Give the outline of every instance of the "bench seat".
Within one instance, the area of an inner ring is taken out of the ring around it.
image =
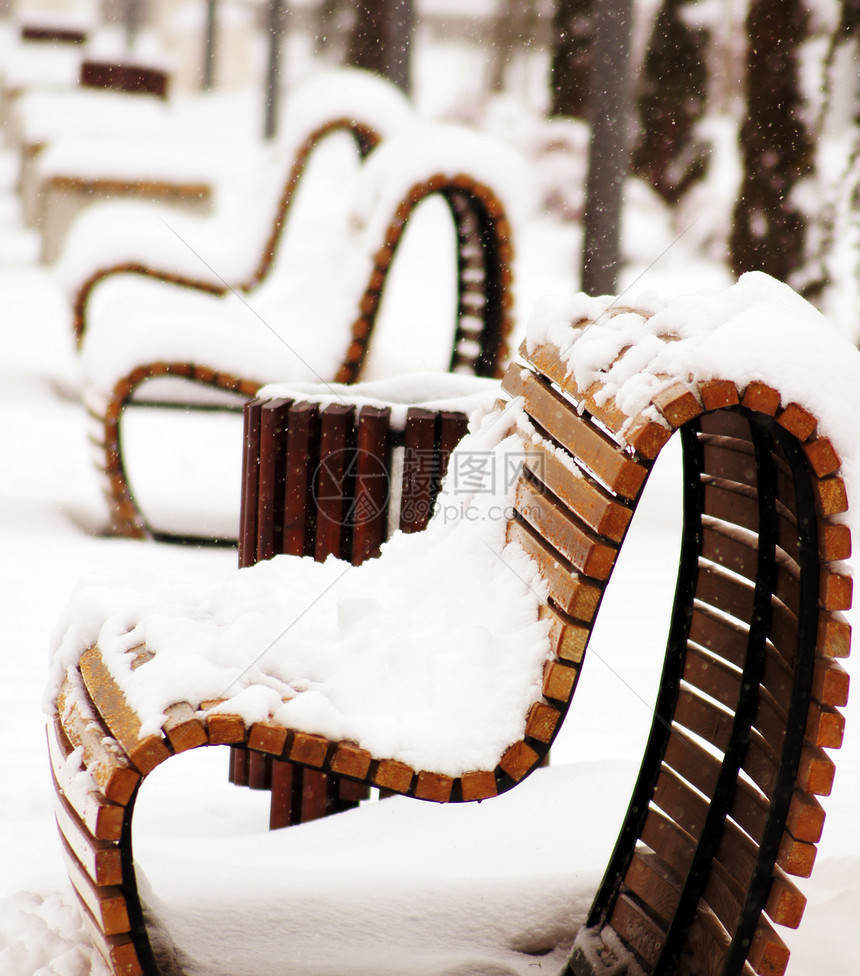
[[[614,852],[569,962],[568,974],[644,973],[782,974],[789,957],[776,925],[798,926],[806,900],[791,878],[811,872],[835,767],[829,752],[842,743],[849,677],[838,661],[849,652],[851,535],[846,516],[854,502],[855,437],[844,418],[860,408],[858,353],[787,287],[755,273],[721,294],[625,308],[609,297],[546,305],[536,313],[520,357],[504,378],[502,402],[455,451],[485,470],[468,495],[458,500],[449,477],[432,523],[423,533],[398,535],[363,566],[275,557],[219,582],[129,580],[82,590],[73,602],[53,666],[55,714],[49,728],[60,824],[72,880],[97,941],[114,973],[155,972],[131,857],[131,817],[140,781],[175,752],[225,742],[416,798],[444,802],[488,799],[520,783],[545,757],[574,693],[600,602],[654,460],[674,435],[683,453],[684,517],[677,583],[660,686],[638,776]],[[396,691],[380,710],[369,709],[368,672],[355,661],[357,652],[385,656],[384,685]],[[353,641],[351,659],[331,655],[337,641]],[[267,659],[263,652],[284,637],[284,645]]]

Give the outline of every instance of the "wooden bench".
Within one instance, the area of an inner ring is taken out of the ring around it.
[[[486,377],[499,376],[508,358],[507,338],[513,325],[513,236],[505,205],[491,186],[465,171],[430,172],[411,186],[384,221],[377,220],[379,238],[356,240],[356,260],[367,254],[368,276],[355,300],[354,316],[340,363],[330,378],[338,384],[360,381],[368,357],[387,279],[405,230],[421,205],[435,197],[445,202],[456,230],[457,318],[448,361],[441,365],[450,371]],[[126,368],[129,339],[108,324],[98,334],[85,333],[81,351],[85,380],[84,398],[91,420],[91,437],[104,478],[113,534],[137,537],[168,537],[147,521],[138,504],[123,458],[122,419],[128,407],[155,404],[146,388],[155,381],[182,378],[204,393],[211,390],[215,403],[224,408],[224,397],[233,395],[236,410],[265,383],[276,380],[278,368],[295,368],[295,363],[260,354],[257,375],[236,375],[234,353],[214,350],[205,360],[139,362],[130,372]],[[86,380],[91,360],[104,378],[103,362],[114,356],[120,364],[109,383],[100,377],[97,385]],[[348,121],[340,120],[311,135],[306,152],[333,129],[348,128],[359,140],[363,137]],[[297,163],[281,208],[286,213],[292,191],[305,165],[305,153]],[[256,278],[266,275],[277,241],[274,233]],[[198,349],[207,340],[196,331],[189,333],[188,347]],[[218,287],[199,284],[192,287],[218,294]],[[264,334],[269,349],[278,352],[277,344]],[[183,286],[189,283],[181,278],[174,283]],[[279,216],[276,231],[286,219]],[[391,148],[397,153],[396,137]]]
[[[500,441],[497,450],[524,457],[500,561],[525,552],[545,584],[534,611],[546,623],[542,693],[522,714],[523,734],[500,750],[494,765],[459,773],[414,768],[398,757],[373,754],[358,741],[337,741],[268,719],[250,723],[209,701],[184,701],[169,709],[159,731],[127,701],[158,648],[138,646],[132,670],[117,669],[109,644],[73,648],[56,671],[57,714],[49,728],[59,823],[72,879],[95,939],[114,973],[157,972],[146,933],[131,857],[132,815],[140,781],[176,751],[223,742],[353,781],[440,803],[488,799],[522,782],[548,751],[574,693],[600,602],[652,464],[674,433],[683,452],[684,523],[675,600],[654,716],[629,809],[588,919],[574,945],[568,972],[577,976],[632,972],[634,962],[646,973],[782,974],[789,955],[775,925],[798,926],[805,899],[790,877],[810,874],[825,815],[817,798],[830,792],[835,770],[829,751],[841,745],[849,678],[839,663],[849,652],[850,629],[841,613],[850,607],[848,495],[834,441],[814,407],[826,400],[817,371],[804,386],[812,395],[785,397],[762,350],[780,341],[789,325],[796,354],[810,371],[829,359],[834,370],[851,346],[816,326],[803,333],[803,302],[785,307],[783,286],[763,287],[762,276],[748,276],[733,293],[679,306],[664,317],[587,299],[531,335],[502,382],[509,404],[495,422],[518,435]],[[724,301],[729,320],[750,294],[774,299],[781,315],[762,325],[764,341],[747,349],[753,368],[734,378],[735,335],[713,315]],[[700,329],[691,343],[675,330],[684,315]],[[455,531],[479,533],[467,519]],[[89,790],[81,791],[81,771],[91,776]],[[474,448],[467,439],[453,455]],[[499,503],[510,498],[496,485]]]

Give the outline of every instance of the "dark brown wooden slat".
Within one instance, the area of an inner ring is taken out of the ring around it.
[[[284,514],[283,510],[286,482],[284,442],[287,435],[288,413],[293,401],[282,399],[264,401],[260,411],[260,432],[257,504],[258,504],[256,561],[269,559],[280,552],[283,532]]]
[[[704,484],[703,514],[746,528],[750,531],[757,532],[759,523],[759,503],[757,495],[754,490],[745,485],[737,485],[733,483],[714,480]]]
[[[468,416],[460,411],[440,411],[438,415],[438,444],[437,448],[439,477],[440,485],[447,472],[450,455],[468,431]]]
[[[320,451],[320,421],[318,405],[305,402],[293,404],[288,413],[288,428],[284,504],[284,524],[281,548],[282,553],[301,556],[313,555],[316,524],[316,505],[314,499],[314,476],[319,463]]]
[[[702,556],[721,566],[734,572],[753,582],[756,581],[758,568],[758,549],[753,539],[747,540],[728,533],[712,522],[703,526]]]
[[[610,926],[633,951],[649,972],[656,963],[665,940],[665,932],[636,899],[626,894],[620,894],[609,919]]]
[[[262,790],[267,790],[271,788],[272,776],[272,762],[270,757],[254,750],[248,750],[248,785],[251,789]]]
[[[720,570],[717,566],[705,563],[700,565],[697,580],[695,598],[706,605],[718,609],[748,624],[752,618],[754,599],[754,590],[751,585]]]
[[[526,370],[517,371],[513,367],[504,375],[503,388],[512,396],[524,396],[527,414],[554,439],[578,459],[602,483],[625,498],[635,498],[645,481],[647,469],[622,451],[618,445],[584,418],[577,415],[576,407],[533,374]]]
[[[399,527],[402,531],[410,533],[422,530],[428,523],[432,508],[432,494],[435,476],[436,415],[431,411],[420,408],[410,408],[407,412],[406,426],[404,432],[404,455]]]
[[[249,786],[249,752],[245,746],[231,748],[230,753],[229,781],[240,786]]]
[[[277,759],[272,759],[270,815],[269,829],[274,830],[289,826],[296,822],[293,815],[293,789],[297,768],[291,763]]]
[[[390,480],[390,408],[361,407],[357,422],[354,497],[352,519],[352,546],[351,560],[356,566],[369,557],[378,555],[386,535],[388,508],[391,489]]]
[[[320,417],[320,459],[315,493],[317,518],[314,557],[318,561],[324,561],[330,554],[340,558],[348,558],[349,518],[351,499],[350,479],[352,474],[353,444],[353,435],[355,423],[355,409],[351,406],[340,404],[332,404],[322,409]]]
[[[699,439],[702,455],[703,473],[711,477],[732,484],[755,490],[757,489],[758,479],[755,457],[755,447],[750,439],[711,434],[702,434]]]
[[[726,437],[741,441],[751,442],[751,433],[749,421],[743,414],[728,410],[703,414],[699,420],[699,425],[703,434]]]
[[[244,432],[242,470],[242,489],[239,546],[239,567],[249,566],[256,562],[258,494],[259,478],[261,409],[263,401],[256,399],[247,401],[243,409],[244,417]]]

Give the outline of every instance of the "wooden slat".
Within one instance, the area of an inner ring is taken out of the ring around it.
[[[558,349],[549,343],[529,352],[524,342],[520,348],[520,353],[542,375],[582,402],[587,410],[611,431],[620,437],[621,432],[629,418],[620,410],[612,397],[601,396],[599,403],[595,396],[604,391],[599,383],[585,391],[579,390],[572,374],[568,374],[564,365],[564,359]],[[671,436],[672,430],[666,423],[642,417],[635,425],[627,427],[624,431],[624,441],[646,460],[653,460]]]
[[[538,481],[551,491],[563,504],[597,534],[614,542],[621,542],[632,516],[632,509],[618,502],[595,481],[570,463],[566,464],[547,442],[524,439],[525,465]]]
[[[54,797],[54,811],[58,828],[66,842],[95,884],[100,885],[120,885],[123,881],[122,854],[116,841],[97,840],[67,801],[64,794],[55,790]]]
[[[247,786],[254,790],[270,790],[272,783],[272,761],[271,756],[249,749],[247,756]]]
[[[80,897],[75,890],[76,897],[81,908],[82,917],[92,939],[94,945],[106,962],[110,971],[118,976],[142,976],[143,968],[132,940],[128,933],[114,936],[105,936],[101,929]]]
[[[283,532],[285,487],[286,482],[284,441],[287,435],[288,413],[293,401],[282,399],[266,400],[262,405],[260,413],[260,431],[257,502],[257,532],[256,561],[269,559],[280,552]]]
[[[761,976],[783,976],[788,965],[789,951],[782,939],[777,935],[773,928],[765,919],[761,919],[754,935],[747,957],[755,972]]]
[[[520,544],[532,560],[541,576],[548,585],[550,597],[561,610],[575,619],[589,621],[593,619],[603,590],[592,582],[582,579],[569,563],[531,528],[519,521],[511,521],[507,527],[507,541]]]
[[[98,840],[117,841],[121,835],[125,811],[122,806],[110,803],[97,789],[83,791],[77,781],[81,770],[78,763],[69,764],[68,760],[73,751],[57,722],[47,724],[49,755],[57,792],[61,791],[92,837]]]
[[[188,702],[180,702],[169,707],[166,711],[166,719],[162,728],[174,752],[179,753],[207,744],[209,740],[206,726],[198,715],[196,710]]]
[[[241,519],[239,539],[239,567],[251,566],[256,560],[257,530],[257,495],[259,483],[260,441],[260,415],[262,400],[252,399],[246,402],[243,411],[244,416],[243,425],[244,433],[242,467],[242,483]]]
[[[313,554],[316,522],[316,507],[313,496],[314,487],[313,478],[319,462],[319,430],[320,422],[318,405],[302,402],[293,405],[289,410],[284,505],[284,525],[281,551],[287,554],[300,556]]]
[[[314,557],[317,561],[324,561],[329,555],[349,559],[348,543],[351,496],[350,479],[354,447],[353,442],[355,419],[355,407],[341,404],[330,404],[321,411],[320,424],[320,459],[316,493],[316,505],[317,517]]]
[[[695,595],[696,599],[709,606],[717,609],[747,623],[751,621],[754,604],[754,590],[751,585],[720,570],[717,566],[704,564],[699,567]]]
[[[629,499],[635,498],[645,481],[647,469],[624,453],[610,438],[577,414],[575,406],[527,370],[518,370],[513,366],[505,375],[503,387],[512,397],[523,396],[527,414],[553,438],[588,468],[596,478],[611,490]]]
[[[609,920],[610,926],[634,952],[650,970],[656,963],[665,940],[665,933],[650,915],[630,896],[621,893],[616,903]]]
[[[438,444],[437,451],[438,455],[439,477],[440,484],[447,471],[450,455],[468,431],[468,417],[464,413],[457,411],[440,411],[438,417]]]
[[[617,552],[616,548],[589,530],[571,515],[548,493],[536,483],[521,479],[517,485],[514,505],[516,510],[533,529],[572,564],[574,568],[589,578],[605,581],[610,575]]]
[[[408,409],[404,435],[403,474],[399,526],[401,531],[409,533],[419,531],[426,527],[432,510],[432,493],[436,476],[434,470],[435,462],[436,416],[432,411],[414,407]]]
[[[386,534],[388,504],[390,495],[390,449],[389,445],[390,409],[364,406],[360,411],[357,423],[352,547],[351,560],[356,566],[367,558],[378,555]]]
[[[87,692],[110,731],[122,747],[132,764],[145,776],[160,763],[169,757],[170,752],[161,735],[140,736],[141,726],[140,719],[129,705],[123,693],[105,665],[97,645],[93,645],[81,654],[80,668]]]
[[[289,826],[295,822],[293,816],[293,792],[296,775],[298,769],[290,763],[282,760],[272,760],[270,814],[269,829],[274,830]]]
[[[666,420],[673,428],[677,428],[698,416],[702,413],[702,407],[695,392],[683,383],[676,381],[659,391],[652,397],[651,402],[660,412]]]
[[[108,937],[130,932],[131,928],[126,900],[120,888],[116,886],[98,886],[94,884],[61,835],[60,842],[69,878],[82,902],[86,905],[102,932]]]
[[[758,567],[758,547],[752,539],[746,540],[725,531],[716,524],[710,523],[703,526],[702,556],[707,559],[736,573],[753,582],[756,580]]]
[[[101,791],[109,801],[123,805],[129,801],[140,780],[140,774],[129,765],[119,746],[81,697],[85,693],[82,686],[77,688],[72,685],[73,678],[70,674],[64,681],[58,695],[57,704],[63,730],[71,745],[82,750],[83,762]]]
[[[549,640],[552,651],[561,660],[568,663],[578,665],[582,662],[587,644],[590,636],[590,629],[586,624],[581,624],[548,604],[540,604],[539,609],[539,619],[549,622]]]

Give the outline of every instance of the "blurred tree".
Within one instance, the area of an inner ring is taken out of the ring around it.
[[[589,71],[592,31],[591,17],[593,0],[557,0],[553,23],[553,42],[551,60],[551,114],[586,119],[588,114],[590,84]]]
[[[413,0],[357,0],[356,15],[347,56],[347,63],[379,74],[389,79],[406,92],[410,91],[410,74],[411,42],[414,24]]]
[[[807,35],[808,15],[802,0],[750,0],[747,22],[748,50],[746,72],[746,115],[740,134],[743,169],[742,187],[735,207],[729,245],[732,271],[737,275],[750,270],[764,271],[781,280],[787,280],[803,261],[805,221],[791,197],[792,188],[810,171],[812,143],[802,115],[802,100],[799,88],[798,48]]]
[[[689,23],[684,15],[689,14],[690,0],[664,0],[656,18],[639,83],[636,100],[639,119],[638,138],[632,152],[630,169],[654,188],[670,205],[677,203],[688,187],[703,175],[707,164],[708,150],[704,143],[695,138],[694,127],[705,111],[707,74],[703,53],[708,39],[706,29]]]
[[[632,17],[632,0],[595,0],[593,19],[593,49],[589,69],[591,95],[589,107],[591,134],[584,220],[581,288],[590,295],[611,294],[617,290],[617,278],[620,265],[620,232],[623,190],[629,164],[630,82],[629,69]]]

